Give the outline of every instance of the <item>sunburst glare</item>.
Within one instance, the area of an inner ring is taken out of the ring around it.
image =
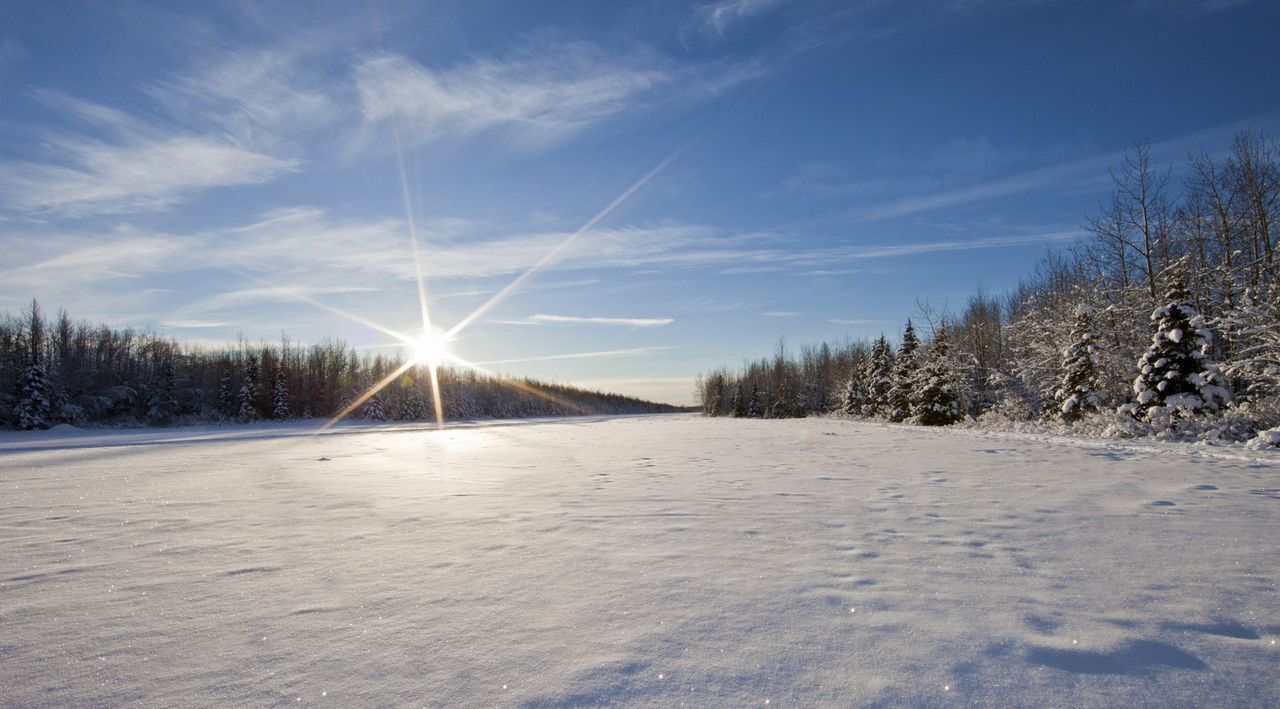
[[[449,347],[450,338],[442,331],[437,328],[430,328],[426,333],[409,343],[409,353],[412,360],[417,364],[422,364],[434,368],[439,367],[442,362],[452,357]]]

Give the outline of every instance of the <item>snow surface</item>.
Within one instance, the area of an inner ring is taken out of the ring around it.
[[[675,415],[455,427],[345,426],[315,437],[298,425],[132,432],[86,431],[0,434],[0,703],[11,706],[190,705],[469,706],[1280,706],[1280,457],[1272,453],[855,423],[831,419],[764,421]]]

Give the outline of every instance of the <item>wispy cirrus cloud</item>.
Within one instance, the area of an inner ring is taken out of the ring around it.
[[[855,221],[869,222],[916,215],[956,207],[964,207],[1024,194],[1107,189],[1112,184],[1109,170],[1123,161],[1127,150],[1110,150],[1062,162],[951,188],[920,191],[893,199],[878,198],[875,204],[856,208],[845,213],[843,218]],[[1230,145],[1231,136],[1243,129],[1274,130],[1280,123],[1280,114],[1265,114],[1149,144],[1150,154],[1155,164],[1173,164],[1183,162],[1188,154],[1203,151],[1220,152]],[[810,188],[813,194],[833,196],[860,193],[864,185],[861,181],[841,181],[838,173],[820,164],[820,168],[808,168],[809,172],[801,171],[784,183],[787,188]],[[933,167],[950,167],[953,173],[961,163],[981,160],[994,168],[1011,161],[1010,154],[997,151],[980,141],[955,142],[938,156]],[[970,152],[976,157],[963,157]]]
[[[353,113],[338,94],[305,68],[317,50],[300,45],[289,45],[270,49],[232,48],[209,58],[197,72],[173,75],[145,86],[142,90],[172,116],[178,116],[213,133],[229,136],[240,144],[256,146],[260,149],[297,149],[292,144],[312,130],[350,119]]]
[[[17,161],[0,164],[0,204],[22,212],[77,217],[99,214],[116,214],[165,208],[210,188],[264,183],[297,169],[298,161],[273,157],[246,147],[232,139],[154,125],[114,109],[53,92],[38,92],[42,100],[85,129],[78,133],[48,132],[45,139],[51,154],[49,161]]]
[[[696,14],[704,30],[722,37],[732,25],[765,12],[782,3],[785,0],[722,0],[696,8]]]
[[[484,366],[490,366],[508,364],[580,359],[610,358],[625,357],[648,356],[670,352],[673,348],[669,346],[652,346],[648,347],[569,353],[488,361],[475,363]]]
[[[522,319],[514,320],[493,320],[495,324],[536,326],[547,325],[591,325],[614,326],[633,328],[648,328],[665,326],[674,322],[674,318],[636,318],[614,317],[588,317],[544,314],[536,314]]]
[[[363,124],[358,144],[366,145],[378,134],[398,128],[404,141],[412,146],[467,138],[493,131],[519,147],[534,148],[557,142],[623,110],[646,92],[672,82],[672,75],[648,61],[622,59],[620,54],[585,42],[524,49],[515,55],[503,58],[480,58],[447,68],[430,68],[397,54],[384,54],[368,58],[354,68]]]

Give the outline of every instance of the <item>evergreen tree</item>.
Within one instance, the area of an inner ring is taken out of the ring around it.
[[[159,378],[152,387],[152,393],[148,400],[147,418],[149,423],[162,426],[171,424],[177,413],[178,405],[174,394],[175,388],[176,373],[173,361],[169,359],[163,367]]]
[[[866,405],[867,398],[866,373],[860,368],[855,367],[849,378],[845,388],[845,392],[842,404],[842,410],[846,415],[857,416],[861,414]]]
[[[288,419],[290,415],[289,393],[285,376],[283,363],[277,367],[272,393],[272,400],[273,406],[272,413],[272,417],[276,419]]]
[[[759,393],[757,385],[753,382],[750,396],[746,408],[746,417],[751,418],[759,418],[761,414],[759,406]]]
[[[911,418],[914,422],[928,426],[950,425],[963,419],[962,408],[951,357],[947,322],[943,321],[935,333],[920,367],[916,380],[918,394],[911,407]]]
[[[1165,273],[1169,281],[1164,304],[1150,315],[1156,330],[1150,345],[1139,361],[1139,373],[1132,384],[1136,406],[1125,407],[1125,411],[1151,418],[1158,409],[1174,415],[1192,415],[1203,412],[1214,412],[1231,400],[1217,367],[1209,358],[1208,352],[1213,336],[1201,316],[1190,303],[1190,295],[1182,281],[1180,268],[1172,268]]]
[[[431,415],[426,399],[418,386],[411,385],[406,388],[401,397],[396,418],[403,420],[418,421],[428,419]]]
[[[916,397],[915,393],[918,362],[917,351],[920,345],[912,324],[908,319],[905,327],[901,345],[896,356],[892,386],[888,398],[888,416],[891,421],[898,422],[904,421],[910,416]]]
[[[376,421],[383,421],[388,420],[383,403],[381,392],[370,397],[365,403],[363,407],[363,414],[365,418]]]
[[[253,421],[259,418],[257,403],[259,392],[260,370],[256,356],[250,355],[246,367],[244,379],[239,394],[239,401],[238,418],[243,421]]]
[[[1070,422],[1080,419],[1086,411],[1097,409],[1101,400],[1098,391],[1099,368],[1102,346],[1093,329],[1092,318],[1094,311],[1089,305],[1079,304],[1075,311],[1075,322],[1070,336],[1071,344],[1063,351],[1062,368],[1062,387],[1055,392],[1063,421]]]
[[[230,418],[236,415],[238,410],[232,388],[232,379],[229,372],[225,372],[222,376],[220,381],[218,393],[218,400],[219,412],[225,417]]]
[[[882,334],[874,343],[870,357],[867,359],[864,377],[866,383],[864,402],[860,415],[871,418],[886,414],[889,407],[890,395],[893,385],[893,365],[891,349],[886,338]]]
[[[52,407],[50,397],[51,383],[43,367],[36,362],[32,362],[24,370],[19,382],[19,401],[14,411],[17,427],[22,430],[47,429],[52,425]]]
[[[743,417],[747,416],[747,398],[744,392],[744,383],[739,379],[735,387],[733,398],[733,404],[732,415],[735,417]]]

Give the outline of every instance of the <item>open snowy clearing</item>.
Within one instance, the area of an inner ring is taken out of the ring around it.
[[[0,703],[10,706],[297,704],[439,706],[1222,706],[1280,706],[1280,470],[1276,457],[1239,451],[1221,456],[1172,445],[1079,444],[1068,439],[859,424],[827,419],[756,421],[678,415],[453,427],[355,427],[310,437],[301,426],[3,435],[0,442]]]

